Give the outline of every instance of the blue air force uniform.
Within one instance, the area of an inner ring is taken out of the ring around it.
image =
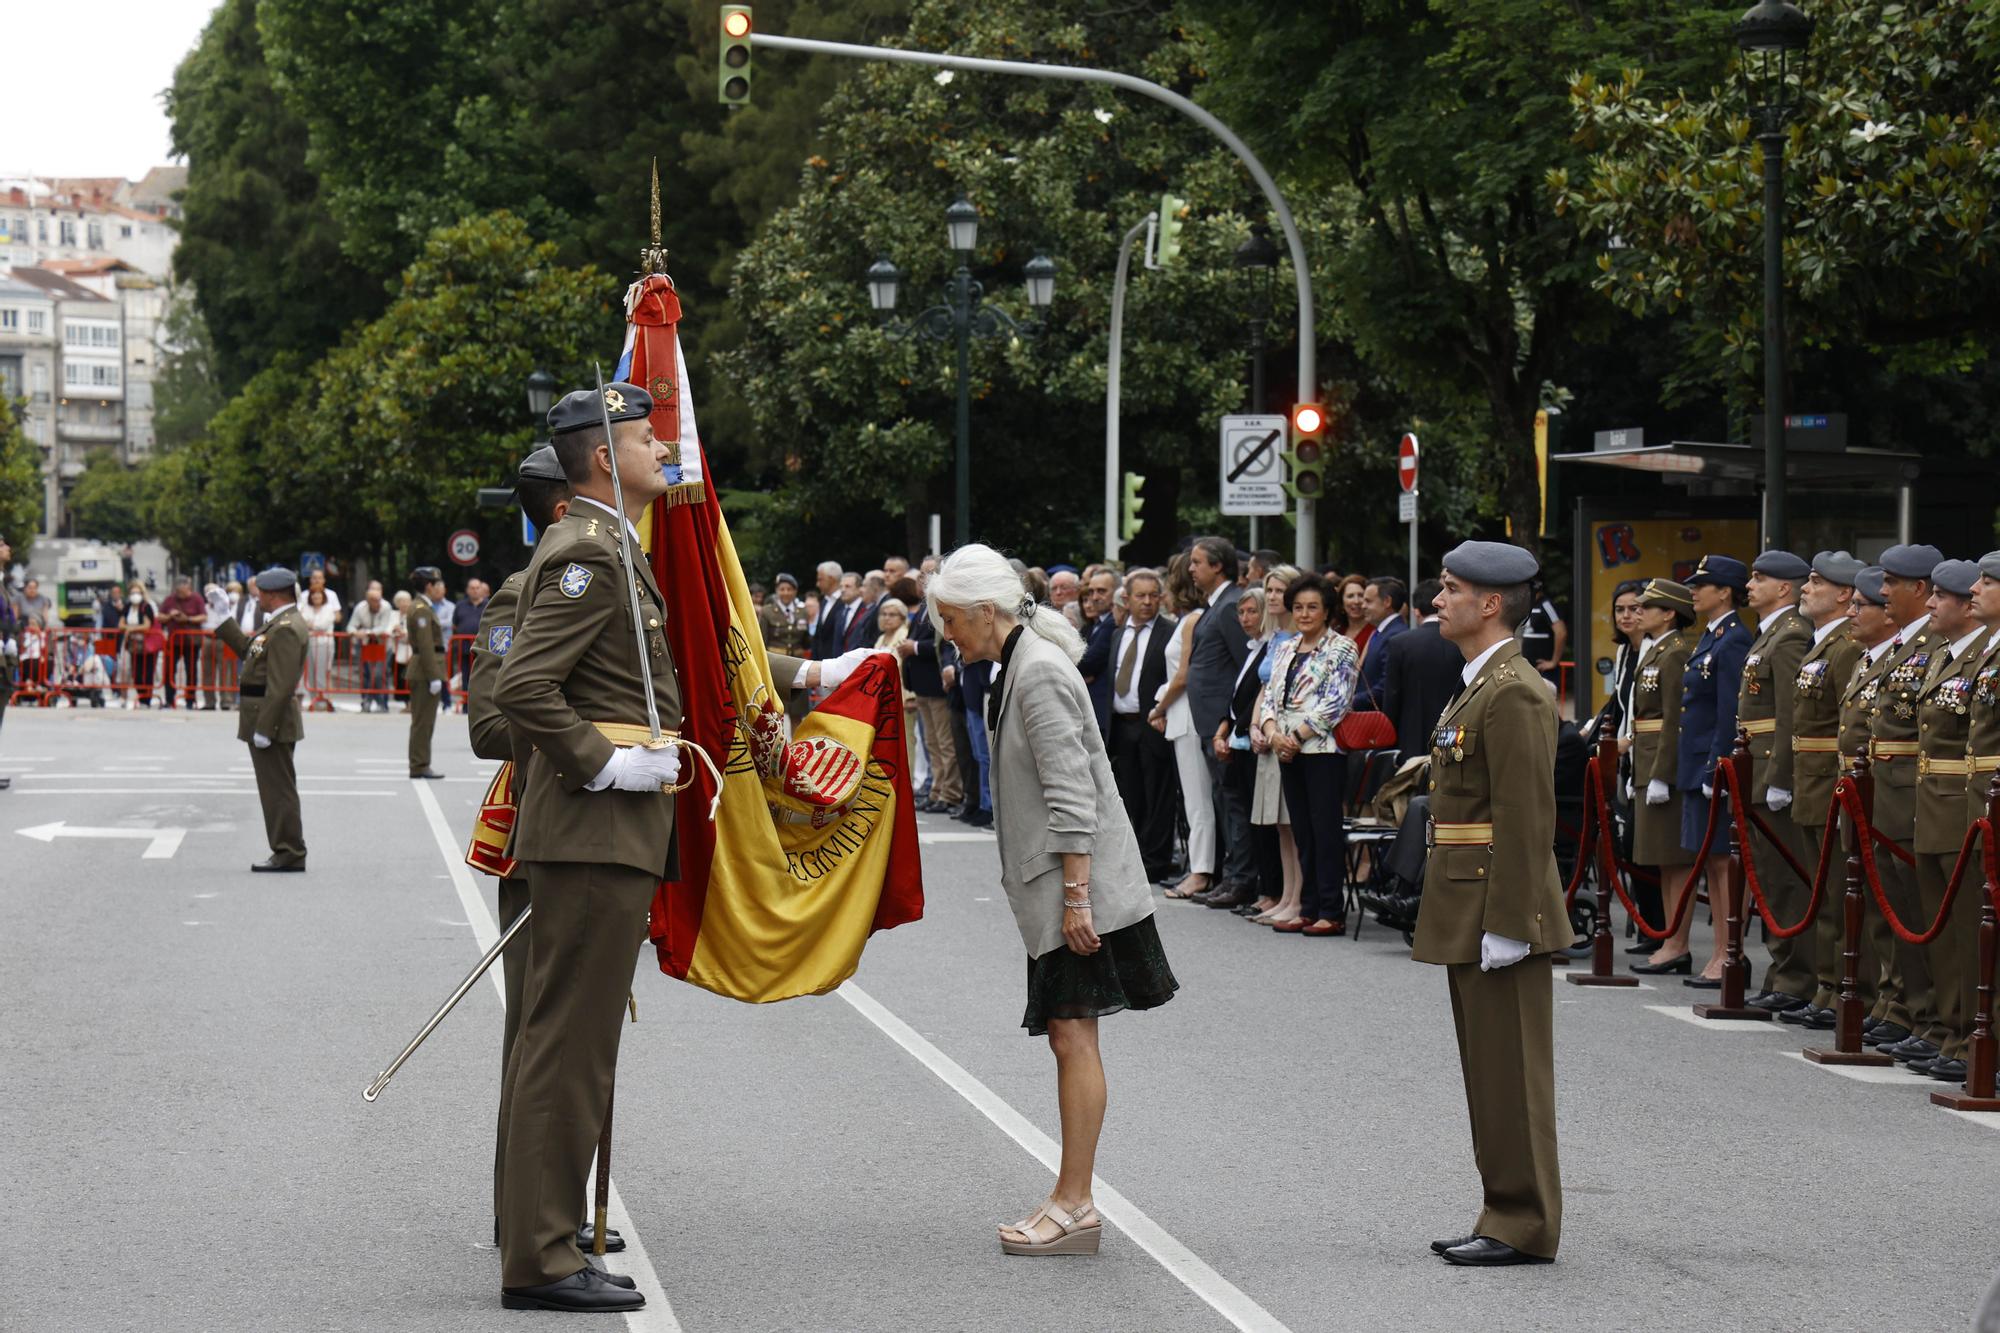
[[[1705,627],[1685,666],[1675,787],[1682,792],[1681,845],[1688,852],[1698,851],[1706,829],[1709,801],[1700,788],[1713,782],[1714,768],[1733,752],[1742,675],[1753,637],[1740,616],[1733,609],[1712,626]],[[1743,563],[1728,556],[1704,556],[1694,573],[1685,581],[1688,586],[1727,586],[1740,594],[1747,586],[1748,572]],[[1720,832],[1710,854],[1726,853],[1727,842]]]

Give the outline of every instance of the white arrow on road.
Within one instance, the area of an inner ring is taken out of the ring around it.
[[[167,828],[149,827],[99,828],[68,826],[63,820],[51,823],[17,830],[20,835],[51,844],[57,837],[103,839],[145,839],[148,844],[142,854],[142,859],[168,859],[175,854],[187,832],[186,828],[172,827]]]

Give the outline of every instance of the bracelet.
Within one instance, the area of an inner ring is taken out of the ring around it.
[[[1088,879],[1077,881],[1063,881],[1064,890],[1080,891],[1088,889],[1090,882]]]
[[[1064,904],[1065,910],[1090,910],[1091,904],[1087,899],[1082,901],[1072,901],[1065,898]]]

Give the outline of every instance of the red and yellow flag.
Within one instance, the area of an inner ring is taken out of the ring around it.
[[[748,1003],[828,992],[854,973],[869,935],[922,917],[922,885],[898,668],[893,656],[871,657],[785,739],[783,700],[775,689],[748,588],[704,463],[677,334],[680,306],[670,278],[656,273],[636,282],[627,295],[628,339],[617,377],[647,389],[654,400],[653,431],[678,449],[668,468],[673,487],[642,527],[668,611],[667,630],[683,688],[683,735],[713,755],[724,774],[719,814],[707,819],[714,788],[705,770],[678,800],[679,879],[663,883],[651,910],[651,933],[663,972]]]

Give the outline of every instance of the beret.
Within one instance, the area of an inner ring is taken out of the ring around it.
[[[1853,587],[1856,576],[1864,566],[1862,561],[1843,550],[1819,552],[1812,561],[1811,569],[1827,582],[1844,587]]]
[[[1752,563],[1751,570],[1779,580],[1795,582],[1802,580],[1812,571],[1810,565],[1796,554],[1786,551],[1773,549],[1762,552]]]
[[[790,573],[781,571],[775,576],[774,585],[791,584],[795,589],[800,586],[797,578]]]
[[[2000,549],[1983,556],[1978,563],[1981,572],[1985,577],[1996,580],[2000,580]]]
[[[438,567],[430,565],[419,565],[412,570],[412,577],[424,577],[427,582],[441,582],[445,579],[442,570]]]
[[[517,469],[517,480],[566,482],[567,478],[552,445],[544,444],[535,449],[522,460]]]
[[[549,433],[554,436],[603,424],[607,413],[612,423],[649,417],[654,407],[653,399],[647,391],[634,384],[619,381],[605,384],[601,401],[595,389],[577,390],[566,395],[551,408],[548,418]]]
[[[1704,555],[1699,562],[1695,571],[1683,581],[1690,588],[1701,586],[1727,587],[1740,591],[1746,587],[1748,571],[1742,562],[1732,557],[1720,555]]]
[[[1642,595],[1642,605],[1652,607],[1692,613],[1693,603],[1691,590],[1681,583],[1661,578],[1650,579]]]
[[[1878,563],[1885,573],[1912,579],[1929,579],[1934,569],[1944,558],[1940,549],[1930,545],[1899,545],[1890,546],[1878,559]]]
[[[1941,591],[1962,597],[1969,597],[1981,571],[1979,564],[1968,560],[1943,560],[1936,565],[1929,576],[1935,588]]]
[[[1883,593],[1883,582],[1884,570],[1879,566],[1872,565],[1865,567],[1856,574],[1853,586],[1860,597],[1870,604],[1880,607],[1886,606],[1886,599]]]
[[[259,572],[254,577],[253,581],[256,588],[265,591],[281,591],[295,588],[298,582],[297,577],[292,569],[281,567],[272,567]]]
[[[1540,571],[1539,562],[1533,554],[1518,546],[1509,543],[1485,541],[1465,541],[1451,549],[1443,558],[1443,566],[1447,571],[1475,584],[1486,587],[1505,587],[1528,582]]]

